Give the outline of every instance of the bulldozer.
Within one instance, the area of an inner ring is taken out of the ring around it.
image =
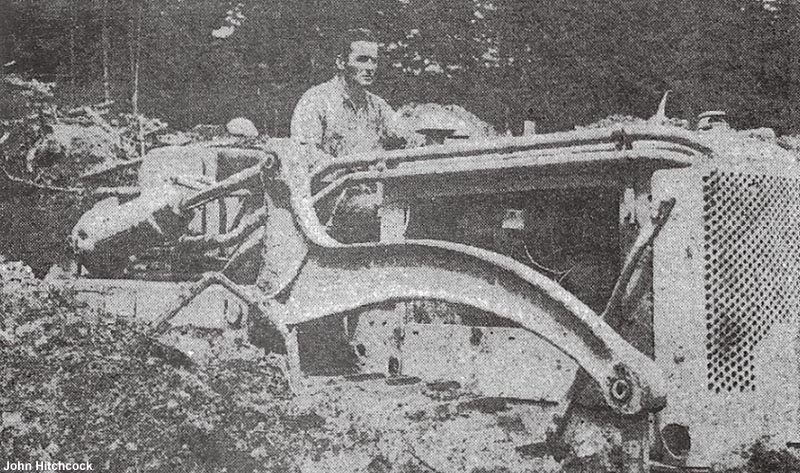
[[[798,325],[800,306],[800,169],[795,155],[771,142],[722,128],[696,131],[648,123],[482,140],[453,140],[419,148],[376,152],[333,159],[312,147],[276,137],[252,147],[164,147],[150,151],[142,161],[136,187],[100,201],[80,219],[70,236],[79,273],[70,283],[80,298],[106,311],[147,321],[156,335],[174,326],[193,325],[240,332],[256,345],[282,355],[292,391],[301,396],[357,385],[361,403],[400,399],[412,392],[459,392],[483,413],[507,423],[513,413],[517,427],[509,437],[516,454],[531,461],[528,471],[536,471],[542,457],[557,468],[581,455],[591,433],[603,432],[604,468],[614,472],[713,471],[743,462],[737,453],[759,440],[781,449],[800,446],[800,349]],[[372,185],[379,197],[376,240],[348,244],[332,238],[328,217],[349,187]],[[438,436],[460,415],[439,417],[427,425]]]

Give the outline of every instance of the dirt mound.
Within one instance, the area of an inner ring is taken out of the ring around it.
[[[19,261],[7,262],[0,255],[0,284],[9,286],[17,284],[18,285],[23,285],[37,284],[33,271],[30,267]]]
[[[0,395],[0,457],[20,461],[90,461],[98,471],[228,471],[292,471],[291,461],[300,454],[290,442],[297,433],[285,431],[283,419],[286,415],[287,390],[279,371],[268,358],[224,361],[202,368],[186,363],[185,357],[145,336],[144,328],[134,322],[95,313],[75,305],[66,293],[29,280],[24,285],[3,283],[0,356],[5,361],[0,380],[4,388]]]
[[[410,132],[425,128],[450,129],[454,130],[456,135],[472,138],[494,137],[499,135],[492,126],[478,118],[477,116],[460,106],[451,104],[443,105],[432,103],[421,104],[411,103],[398,108],[397,113],[401,127]]]
[[[551,452],[532,453],[531,447],[545,439],[530,435],[531,429],[552,423],[551,413],[509,400],[480,398],[461,390],[457,383],[388,382],[384,379],[327,383],[300,396],[291,396],[282,372],[283,360],[247,348],[245,356],[230,356],[239,342],[220,334],[193,332],[192,337],[208,337],[209,355],[200,365],[187,355],[148,336],[145,327],[136,322],[91,311],[75,303],[67,292],[49,287],[32,277],[23,264],[7,263],[0,266],[0,357],[4,364],[0,376],[0,458],[23,462],[47,461],[90,462],[96,471],[133,472],[329,472],[356,473],[466,472],[587,471],[568,468],[570,461],[580,466],[593,456],[579,456],[588,446],[573,438],[566,460],[554,460]],[[744,472],[797,471],[797,459],[785,452],[773,452],[757,446],[750,450]]]
[[[73,180],[82,173],[106,166],[122,160],[121,157],[126,156],[131,152],[124,147],[119,137],[97,125],[92,125],[61,123],[51,125],[51,131],[39,140],[28,152],[26,162],[29,172],[38,169],[46,168],[50,178],[55,181]]]
[[[0,286],[3,309],[0,321],[0,359],[5,360],[0,382],[5,388],[0,394],[0,457],[22,462],[49,461],[90,462],[96,471],[197,472],[403,472],[428,471],[426,465],[470,471],[524,471],[519,455],[508,449],[516,428],[482,411],[458,405],[460,394],[390,387],[368,394],[362,385],[331,386],[315,394],[291,397],[281,370],[282,359],[249,350],[245,356],[206,357],[201,365],[185,354],[146,336],[146,328],[134,321],[108,316],[77,305],[65,291],[53,289],[28,276],[24,266],[10,263],[2,273],[11,275]],[[217,355],[232,351],[236,342],[228,343],[223,335],[192,332],[193,337],[210,337],[208,344]],[[514,468],[491,469],[509,463],[503,456],[514,453]],[[445,430],[437,430],[442,421],[448,421]],[[188,334],[179,330],[178,339]]]

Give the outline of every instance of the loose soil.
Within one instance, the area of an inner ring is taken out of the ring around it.
[[[15,461],[89,461],[97,471],[132,472],[493,472],[558,471],[570,462],[569,453],[559,463],[549,455],[533,454],[520,446],[538,439],[527,437],[532,425],[550,423],[548,415],[537,418],[530,405],[480,399],[461,391],[457,383],[428,384],[410,380],[406,383],[388,383],[383,379],[325,383],[299,396],[291,396],[283,371],[283,359],[253,348],[234,335],[206,332],[172,334],[173,338],[191,336],[205,340],[203,356],[190,356],[146,335],[145,327],[134,321],[92,311],[75,303],[68,292],[49,287],[33,277],[31,270],[20,263],[5,263],[0,269],[0,358],[4,364],[0,376],[0,459]],[[800,461],[786,452],[774,452],[755,445],[742,472],[800,472]]]

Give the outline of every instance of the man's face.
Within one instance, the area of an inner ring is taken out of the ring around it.
[[[355,41],[350,44],[350,52],[345,61],[341,60],[338,63],[339,69],[343,71],[346,77],[351,83],[355,83],[365,87],[371,86],[374,81],[377,67],[378,53],[378,44],[375,42],[363,41]]]

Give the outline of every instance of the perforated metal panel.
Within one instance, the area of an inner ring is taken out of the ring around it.
[[[674,424],[686,426],[691,433],[692,445],[686,465],[702,467],[713,465],[729,468],[739,465],[743,457],[734,453],[765,438],[769,448],[784,448],[800,434],[800,317],[800,165],[777,163],[726,162],[722,160],[686,169],[657,171],[653,177],[653,202],[673,198],[677,201],[669,220],[654,243],[653,269],[654,339],[656,358],[668,379],[667,407],[659,413],[661,425]]]
[[[714,392],[755,390],[759,387],[755,367],[759,361],[756,349],[775,324],[797,314],[800,303],[800,179],[795,178],[717,170],[703,176],[703,228],[707,367],[708,389]]]

